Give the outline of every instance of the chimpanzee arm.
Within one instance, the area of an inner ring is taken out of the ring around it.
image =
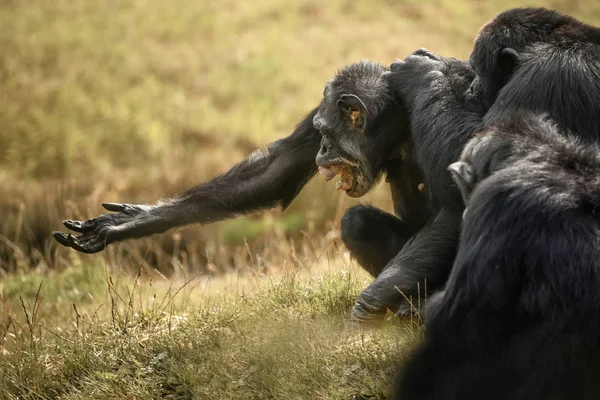
[[[442,209],[433,220],[409,240],[398,254],[389,263],[375,280],[360,295],[352,310],[348,320],[348,327],[352,328],[361,324],[379,323],[388,310],[398,313],[408,304],[407,300],[412,300],[414,306],[418,311],[419,305],[428,294],[444,285],[452,268],[458,245],[462,214],[459,212]]]
[[[391,66],[391,72],[387,77],[394,96],[403,103],[410,115],[414,150],[426,177],[426,187],[434,203],[440,206],[455,208],[463,208],[463,201],[447,170],[450,164],[457,161],[467,141],[483,128],[482,118],[486,112],[485,105],[478,90],[473,90],[472,83],[477,76],[468,63],[456,59],[440,57],[424,49],[419,49],[404,60],[395,62]]]
[[[175,227],[196,223],[206,224],[263,209],[279,206],[286,208],[317,170],[315,158],[319,150],[321,135],[313,126],[313,118],[319,109],[315,109],[300,123],[289,137],[276,141],[263,150],[258,150],[224,174],[191,189],[174,198],[159,202],[154,205],[139,205],[108,203],[103,204],[104,208],[117,214],[104,214],[86,221],[65,220],[64,224],[67,228],[80,233],[78,237],[60,232],[52,233],[56,240],[63,245],[85,253],[95,253],[104,249],[108,244],[131,238],[137,238],[163,232]]]
[[[390,186],[395,213],[402,221],[409,231],[415,232],[423,228],[426,223],[433,215],[433,211],[430,205],[429,190],[425,186],[425,177],[418,164],[411,158],[401,160],[395,159],[388,163],[385,168],[387,175],[386,179]]]

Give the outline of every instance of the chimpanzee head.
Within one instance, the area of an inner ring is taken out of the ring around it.
[[[510,79],[518,65],[524,52],[531,50],[534,45],[553,42],[572,34],[576,34],[582,25],[573,18],[552,10],[541,8],[515,8],[503,12],[499,14],[481,28],[475,40],[474,47],[470,57],[470,63],[477,75],[471,86],[471,91],[482,95],[488,107],[494,102],[500,90]]]
[[[513,147],[514,142],[507,139],[503,131],[499,129],[501,125],[497,125],[480,132],[472,139],[466,145],[459,160],[451,164],[448,168],[455,182],[461,193],[465,206],[468,206],[469,200],[473,191],[478,184],[498,170],[502,168],[508,159],[516,153]]]
[[[463,197],[464,202],[467,207],[472,193],[481,182],[499,171],[511,166],[517,168],[517,163],[523,160],[529,160],[529,165],[542,164],[548,157],[548,151],[544,152],[541,144],[551,143],[554,149],[560,148],[567,145],[563,137],[558,132],[554,122],[547,115],[522,110],[511,115],[508,119],[502,120],[480,132],[468,142],[464,148],[459,161],[452,163],[448,168]]]
[[[364,61],[345,66],[326,85],[323,92],[324,97],[313,121],[314,127],[322,133],[321,147],[316,159],[320,174],[328,181],[341,173],[341,181],[337,183],[337,189],[345,191],[350,197],[360,197],[370,190],[382,172],[382,166],[404,127],[408,126],[406,118],[397,107],[390,93],[384,76],[388,71],[381,64]]]

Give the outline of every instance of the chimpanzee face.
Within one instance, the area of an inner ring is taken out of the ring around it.
[[[364,127],[366,122],[367,110],[360,98],[352,94],[342,94],[336,99],[325,96],[324,103],[335,101],[335,107],[332,114],[327,118],[323,117],[321,111],[314,117],[314,125],[322,134],[321,148],[316,158],[316,162],[319,167],[319,172],[327,181],[338,175],[341,174],[341,179],[336,185],[336,189],[345,191],[350,197],[360,197],[370,189],[370,167],[362,155],[361,143],[364,139]]]
[[[314,127],[320,131],[322,135],[321,147],[315,161],[319,167],[319,172],[326,180],[330,180],[340,173],[341,179],[336,186],[338,190],[342,190],[352,197],[360,197],[370,190],[377,178],[377,174],[373,169],[373,164],[368,158],[365,151],[365,146],[368,139],[366,134],[369,124],[379,111],[383,101],[387,100],[387,87],[383,77],[387,71],[380,64],[362,62],[347,66],[336,75],[325,87],[323,100],[313,121]]]
[[[480,92],[488,108],[492,105],[500,91],[509,81],[524,59],[528,59],[526,54],[537,46],[539,51],[547,51],[538,45],[552,43],[561,43],[563,36],[573,29],[578,32],[578,23],[571,18],[555,11],[542,8],[517,8],[507,10],[501,13],[482,27],[475,38],[473,50],[470,57],[470,64],[478,76],[473,82],[471,89],[474,92]]]
[[[465,206],[468,207],[471,195],[479,183],[506,166],[513,155],[519,154],[514,147],[514,141],[513,137],[517,134],[507,134],[503,129],[502,124],[486,129],[475,135],[466,145],[459,160],[449,165],[448,169],[461,193]]]

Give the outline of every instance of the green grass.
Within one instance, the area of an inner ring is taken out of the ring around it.
[[[291,269],[267,277],[249,273],[228,275],[212,281],[197,277],[176,283],[120,273],[110,276],[102,266],[75,266],[60,273],[52,272],[43,278],[35,274],[11,277],[1,284],[4,317],[0,326],[0,399],[130,399],[135,398],[196,399],[319,399],[362,398],[383,399],[402,359],[421,332],[416,321],[389,321],[382,330],[350,333],[343,331],[346,314],[367,279],[351,265],[347,268],[321,267],[316,274]]]

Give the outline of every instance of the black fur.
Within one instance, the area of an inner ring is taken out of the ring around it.
[[[410,151],[415,163],[424,174],[424,185],[427,189],[430,217],[427,223],[416,230],[399,253],[391,259],[379,276],[361,294],[352,310],[350,321],[371,322],[379,321],[388,309],[396,313],[403,313],[411,309],[419,309],[427,295],[443,288],[452,267],[457,249],[462,213],[464,208],[460,193],[453,184],[447,166],[457,159],[466,143],[480,127],[485,110],[480,99],[474,96],[465,96],[476,74],[466,63],[453,59],[442,59],[422,49],[404,62],[393,64],[391,74],[386,75],[391,88],[411,118]],[[373,232],[378,227],[374,225],[369,229]],[[361,254],[356,254],[357,259],[361,260]],[[352,252],[351,243],[346,242]]]
[[[369,273],[376,277],[373,283],[361,293],[350,315],[349,326],[370,322],[380,322],[388,309],[394,312],[403,312],[410,309],[410,300],[416,308],[421,297],[444,286],[455,256],[461,219],[462,207],[460,196],[452,188],[450,175],[446,172],[447,165],[458,157],[467,137],[457,145],[453,144],[457,135],[463,136],[462,125],[458,119],[454,126],[457,131],[444,136],[439,135],[440,130],[431,129],[429,135],[414,136],[409,129],[404,106],[395,103],[388,93],[386,70],[371,64],[353,73],[339,73],[325,88],[325,96],[314,122],[323,134],[322,148],[316,163],[326,168],[332,160],[347,160],[360,163],[360,159],[351,159],[348,149],[360,147],[363,155],[368,161],[363,170],[371,168],[371,177],[385,172],[391,189],[396,213],[400,219],[371,207],[358,207],[348,210],[342,221],[342,239],[352,254]],[[366,124],[357,128],[347,116],[344,108],[339,109],[339,101],[349,93],[356,96],[355,105],[365,117]],[[475,76],[472,69],[451,70],[450,76],[464,87],[461,94],[465,92]],[[461,112],[472,106],[463,102],[454,106],[452,93],[441,93],[439,100]],[[367,83],[378,90],[366,90],[361,86]],[[433,120],[428,114],[418,121]],[[472,107],[479,111],[479,103],[475,102]],[[341,75],[350,81],[340,80]],[[413,73],[420,73],[418,66]],[[454,204],[448,202],[453,197]]]
[[[600,127],[591,120],[579,116],[597,115],[600,109],[597,99],[600,91],[600,29],[583,23],[571,17],[552,10],[541,8],[518,8],[502,12],[480,30],[469,62],[479,76],[472,85],[475,91],[480,90],[488,106],[495,102],[501,107],[496,107],[486,116],[485,123],[489,125],[510,115],[516,110],[524,109],[546,112],[562,126],[597,141]]]
[[[361,205],[349,208],[345,213],[341,221],[341,230],[343,242],[357,260],[373,277],[377,277],[393,257],[397,255],[404,245],[416,231],[407,227],[408,226],[395,216],[374,207]]]
[[[484,127],[505,119],[516,111],[525,109],[537,112],[545,112],[563,127],[577,133],[586,140],[597,141],[600,137],[600,127],[598,123],[600,112],[600,103],[598,99],[600,92],[600,29],[555,11],[542,8],[516,8],[501,13],[481,29],[470,58],[470,63],[478,75],[472,86],[472,91],[480,93],[490,110],[484,118]]]
[[[600,285],[600,148],[582,143],[539,117],[518,117],[492,127],[468,143],[461,159],[474,173],[474,190],[471,194],[462,230],[459,251],[446,288],[428,311],[424,342],[406,365],[393,397],[403,400],[455,399],[522,400],[537,399],[600,399],[600,297],[597,292]]]
[[[332,160],[348,160],[359,163],[361,159],[353,159],[347,150],[360,147],[367,166],[362,170],[370,169],[373,177],[385,174],[392,193],[396,217],[372,207],[361,206],[348,209],[342,220],[342,238],[352,255],[376,279],[360,296],[352,310],[349,320],[350,326],[367,322],[379,322],[388,309],[397,312],[406,309],[407,299],[412,297],[416,304],[419,294],[425,294],[427,287],[426,278],[434,289],[444,284],[453,260],[461,218],[445,212],[438,216],[439,206],[437,188],[441,186],[421,166],[421,161],[409,129],[409,125],[404,109],[391,98],[386,77],[387,71],[378,64],[368,63],[357,70],[352,65],[344,69],[325,87],[324,96],[319,112],[315,117],[315,124],[323,134],[322,148],[316,163],[327,168]],[[338,101],[348,94],[356,95],[358,107],[365,116],[366,123],[357,129],[340,109]],[[447,241],[443,242],[449,232],[453,232]]]

